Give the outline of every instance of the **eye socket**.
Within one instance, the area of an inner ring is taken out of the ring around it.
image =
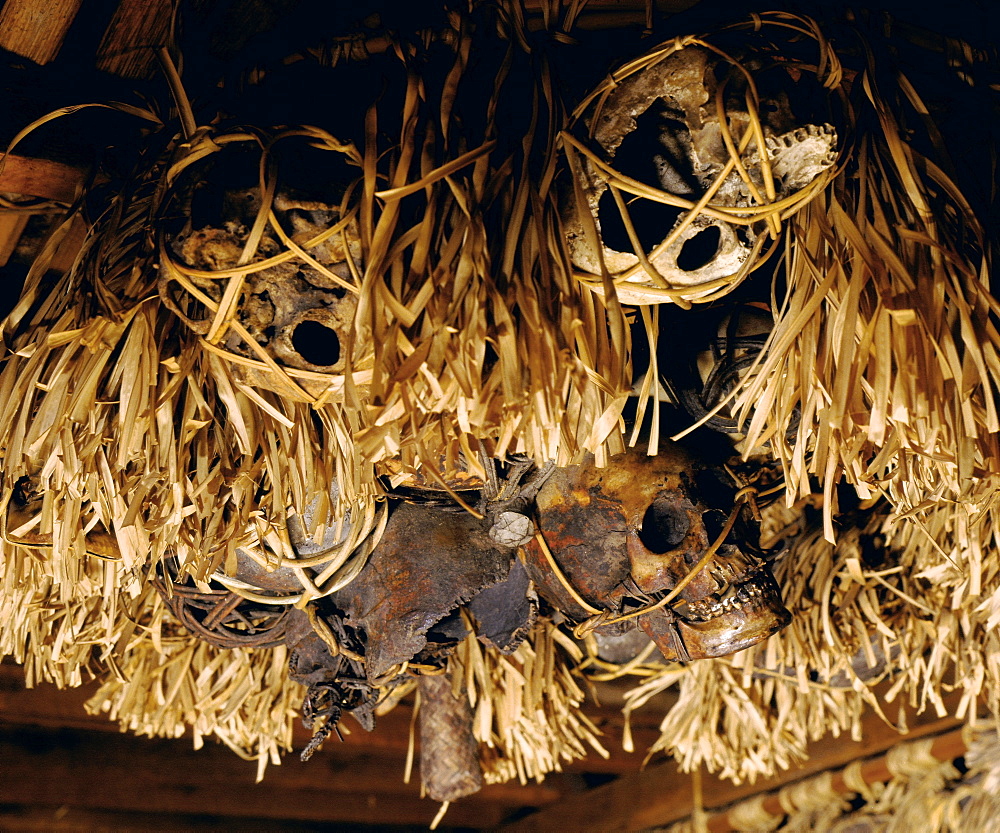
[[[695,271],[708,265],[717,255],[721,238],[721,232],[718,226],[712,225],[701,230],[692,237],[685,241],[676,259],[677,267],[685,271]]]
[[[638,531],[638,537],[647,550],[656,554],[663,554],[678,547],[686,537],[690,528],[690,518],[686,512],[666,497],[658,497],[647,509],[643,516],[641,527]]]
[[[295,327],[291,337],[293,349],[304,359],[312,364],[319,366],[332,366],[339,360],[340,352],[340,343],[335,331],[319,322],[311,320],[304,320]]]
[[[702,518],[705,527],[709,542],[712,543],[720,536],[729,518],[726,513],[717,509],[712,509],[703,513]]]

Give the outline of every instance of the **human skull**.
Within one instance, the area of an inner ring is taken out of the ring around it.
[[[284,399],[307,401],[339,393],[349,368],[358,387],[365,384],[373,353],[357,336],[355,324],[363,250],[357,217],[358,153],[322,131],[313,129],[305,143],[299,131],[253,134],[221,134],[197,160],[178,172],[161,207],[159,293],[162,302],[188,327],[224,353],[238,382],[280,393]]]
[[[654,458],[634,451],[613,458],[607,468],[598,468],[591,462],[556,470],[537,496],[539,527],[563,577],[592,607],[620,614],[635,610],[676,587],[697,563],[720,533],[733,506],[732,490],[714,469],[694,461],[675,444],[666,443]],[[640,615],[635,620],[657,644],[666,659],[681,660],[721,656],[749,647],[784,627],[791,619],[765,561],[753,552],[753,529],[745,527],[728,536],[709,563],[694,576],[671,606]],[[525,546],[527,568],[541,595],[573,621],[584,620],[589,613],[577,603],[549,564],[537,540]],[[631,621],[610,628],[632,628]]]
[[[750,118],[744,98],[745,78],[732,71],[724,89],[725,114],[717,112],[716,93],[731,66],[703,46],[686,46],[626,77],[582,114],[599,155],[615,172],[696,204],[722,174],[730,158],[719,123],[722,116],[736,141],[749,129]],[[750,256],[762,226],[729,222],[704,210],[684,226],[686,210],[651,199],[626,195],[630,219],[651,267],[674,289],[686,290],[684,297],[692,300],[713,293],[722,283],[738,274]],[[624,290],[619,282],[619,295],[626,304],[664,301],[663,295],[648,296],[643,288],[655,285],[640,260],[609,187],[609,173],[587,158],[575,172],[600,239],[588,234],[575,197],[564,200],[564,222],[572,259],[577,268],[600,277],[603,263],[612,277],[627,273]],[[766,92],[758,110],[777,200],[801,190],[836,161],[836,131],[828,124],[807,124],[795,119],[784,91],[777,89]],[[737,169],[728,172],[708,204],[712,207],[733,208],[753,205],[752,194]],[[754,141],[742,153],[741,162],[760,193],[765,191],[759,149]],[[663,246],[673,229],[684,227],[669,246]],[[602,291],[599,279],[592,284],[596,291]]]
[[[351,344],[357,300],[345,287],[350,278],[346,260],[359,257],[360,243],[351,226],[344,233],[323,242],[310,252],[322,269],[295,259],[247,274],[238,305],[238,320],[247,333],[280,366],[306,372],[295,374],[295,381],[315,396],[322,392],[329,383],[328,375],[343,373],[347,366],[346,345]],[[221,223],[176,236],[171,244],[183,264],[215,272],[235,267],[239,259],[260,201],[259,189],[227,192]],[[296,199],[280,192],[272,205],[277,222],[282,223],[288,236],[302,244],[312,239],[339,220],[337,207]],[[248,364],[238,366],[247,383],[272,389],[276,387],[270,373]],[[258,355],[238,337],[231,334],[225,343],[227,348],[252,360]],[[272,256],[280,250],[273,235],[266,235],[258,250],[260,256]],[[206,280],[202,288],[217,295],[224,282]],[[327,272],[342,279],[335,282]]]

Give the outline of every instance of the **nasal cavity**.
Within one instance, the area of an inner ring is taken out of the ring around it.
[[[338,337],[334,330],[316,321],[306,320],[299,323],[294,329],[291,339],[294,350],[306,361],[314,365],[324,367],[336,364],[340,356],[340,345]]]
[[[721,233],[718,226],[710,226],[698,232],[695,236],[686,240],[677,256],[676,261],[678,268],[688,272],[700,269],[707,265],[716,257],[721,239]]]
[[[691,521],[686,511],[673,500],[666,497],[660,497],[655,500],[644,513],[641,527],[638,531],[639,538],[646,549],[655,554],[662,554],[677,548],[684,540],[690,528]]]

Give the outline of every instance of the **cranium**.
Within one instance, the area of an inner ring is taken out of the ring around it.
[[[634,451],[614,458],[606,469],[589,463],[556,470],[537,496],[539,527],[563,577],[593,607],[619,613],[638,609],[674,588],[689,573],[721,531],[733,506],[733,492],[716,470],[693,461],[676,445],[664,444],[655,458]],[[789,622],[791,616],[782,604],[779,590],[763,559],[754,553],[752,526],[740,522],[706,566],[695,574],[671,606],[640,615],[635,620],[657,644],[666,659],[683,660],[726,655],[743,649],[775,633]],[[550,567],[538,541],[526,546],[528,569],[542,596],[572,619],[582,620],[588,615]],[[633,627],[631,620],[614,628]]]
[[[723,180],[709,202],[710,207],[745,207],[753,203],[751,192],[738,170],[723,171],[731,158],[719,127],[722,116],[736,142],[751,126],[745,98],[745,78],[727,62],[701,46],[686,46],[626,77],[582,115],[604,161],[619,174],[695,203],[723,176]],[[651,267],[673,288],[688,289],[685,298],[701,298],[741,271],[752,252],[762,226],[727,222],[716,213],[702,211],[685,225],[686,210],[651,199],[626,196],[630,219]],[[601,260],[613,277],[633,270],[625,279],[638,291],[618,290],[625,303],[650,303],[640,288],[653,284],[640,260],[609,187],[609,174],[586,158],[576,172],[600,238],[600,251],[579,215],[575,198],[564,202],[566,230],[574,265],[598,277],[602,272]],[[836,133],[829,124],[806,124],[793,117],[785,91],[763,89],[759,113],[777,201],[801,189],[835,162]],[[759,149],[751,141],[741,155],[741,162],[760,193],[765,192]],[[724,114],[718,113],[716,93],[725,77]],[[669,246],[663,246],[673,229],[684,226]]]
[[[350,264],[360,262],[361,246],[353,216],[337,200],[348,186],[342,182],[329,182],[319,188],[331,201],[321,201],[292,186],[282,186],[262,209],[270,215],[250,263],[272,257],[291,247],[300,256],[246,273],[236,307],[236,320],[245,334],[230,330],[222,344],[227,350],[257,361],[238,364],[237,369],[247,383],[289,394],[290,386],[278,384],[271,371],[261,368],[259,351],[247,342],[252,339],[279,366],[293,371],[293,379],[312,396],[321,395],[348,366],[358,371],[365,363],[356,350],[350,358],[347,351],[356,345],[354,326],[357,301]],[[239,187],[246,175],[238,166],[224,160],[206,168],[201,175],[210,185],[181,189],[177,201],[187,205],[181,213],[190,216],[189,225],[168,237],[170,252],[184,266],[211,272],[231,270],[240,263],[261,209],[262,192],[259,186]],[[192,329],[205,333],[210,321],[190,313],[190,306],[169,279],[170,270],[164,266],[160,287],[161,299]],[[227,286],[227,281],[191,276],[191,282],[218,304]]]

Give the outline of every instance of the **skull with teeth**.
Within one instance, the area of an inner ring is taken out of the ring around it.
[[[556,470],[537,495],[539,526],[558,570],[554,570],[540,544],[533,540],[525,546],[528,569],[543,598],[578,622],[589,615],[566,587],[567,582],[591,607],[622,614],[650,605],[684,580],[722,533],[733,506],[734,490],[717,470],[696,462],[674,444],[665,444],[654,458],[632,451],[613,459],[607,468],[598,468],[591,462]],[[747,648],[783,628],[791,619],[765,561],[755,551],[755,525],[742,515],[709,562],[690,578],[672,604],[604,628],[619,631],[640,626],[654,641],[668,660],[683,660],[722,656]]]
[[[765,226],[741,221],[748,207],[767,201],[779,201],[803,189],[836,162],[837,133],[829,124],[803,124],[792,112],[784,82],[768,84],[774,75],[754,78],[762,97],[755,115],[748,112],[746,78],[734,65],[703,46],[688,45],[675,51],[657,50],[666,57],[647,60],[641,69],[621,77],[580,114],[595,147],[596,157],[582,159],[574,173],[584,200],[568,193],[563,210],[567,239],[575,266],[597,278],[591,284],[597,292],[603,291],[599,277],[605,269],[617,280],[621,300],[638,304],[663,301],[664,295],[648,295],[646,288],[667,285],[687,299],[705,298],[742,272]],[[722,136],[724,126],[737,145],[757,118],[768,165],[763,166],[758,143],[750,140],[740,152],[739,167],[731,163],[733,153]],[[681,201],[694,205],[709,194],[708,205],[690,218]],[[634,184],[664,192],[664,199],[651,198]],[[581,216],[584,204],[592,218]],[[760,197],[771,188],[774,198]],[[586,230],[593,222],[597,237]]]

